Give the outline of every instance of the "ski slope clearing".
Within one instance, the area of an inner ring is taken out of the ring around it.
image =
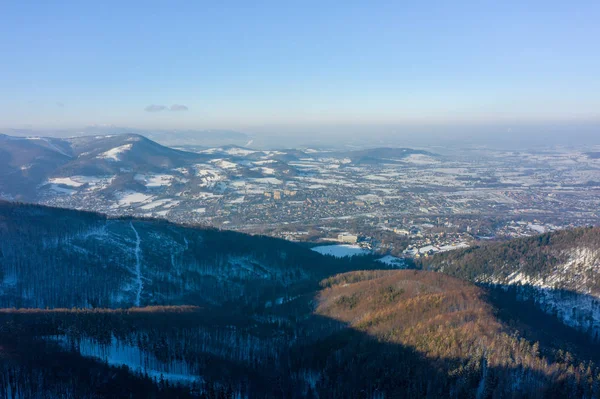
[[[134,233],[136,238],[135,247],[135,254],[136,262],[135,271],[137,287],[135,304],[136,308],[140,306],[141,293],[143,289],[143,284],[141,270],[141,259],[140,261],[141,253],[140,245],[141,243],[141,239],[139,235],[132,222],[130,222],[130,226]]]

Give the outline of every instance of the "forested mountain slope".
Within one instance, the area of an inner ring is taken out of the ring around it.
[[[417,266],[424,269],[437,271],[479,283],[501,286],[507,291],[511,290],[522,299],[533,299],[542,309],[557,316],[567,324],[587,331],[596,336],[600,329],[600,227],[589,227],[561,231],[499,243],[488,243],[462,250],[452,251],[417,260]]]
[[[414,270],[364,270],[375,266],[372,257],[329,258],[291,242],[212,229],[186,227],[152,219],[110,218],[94,213],[2,202],[0,206],[0,313],[0,396],[10,398],[35,397],[242,398],[463,397],[598,397],[600,393],[600,371],[593,362],[600,359],[600,345],[554,328],[542,331],[539,326],[552,326],[554,318],[539,311],[522,314],[505,298],[497,302],[492,291],[442,273]],[[548,264],[557,266],[570,245],[553,235],[507,244],[489,244],[495,254],[524,252],[522,264],[536,264],[528,259],[556,259]],[[485,250],[481,247],[436,258],[421,267],[456,266],[451,273],[460,274],[459,257]],[[576,242],[593,245],[593,230],[575,230]],[[486,263],[471,263],[483,270],[495,270]],[[552,270],[549,265],[535,270]]]
[[[326,288],[320,292],[316,313],[349,324],[354,334],[358,331],[378,343],[363,340],[360,344],[353,340],[336,349],[336,357],[341,358],[338,372],[343,375],[352,375],[354,380],[378,381],[388,388],[382,397],[452,397],[463,398],[592,396],[599,394],[593,381],[598,371],[593,366],[583,365],[578,369],[555,355],[555,348],[523,339],[519,332],[499,319],[496,314],[497,309],[489,303],[486,291],[469,283],[438,273],[405,270],[401,271],[371,271],[347,273],[324,281]],[[369,386],[360,388],[369,392]],[[376,397],[376,391],[372,391],[371,397]],[[584,382],[586,373],[591,377]],[[341,379],[338,386],[344,386]]]
[[[99,214],[4,202],[0,202],[0,307],[85,307],[123,307],[158,304],[222,305],[233,302],[236,306],[264,306],[268,302],[284,301],[309,287],[314,287],[320,279],[337,272],[370,267],[371,258],[337,259],[326,257],[288,241],[212,229],[184,227],[159,220],[111,219]]]
[[[84,398],[98,397],[319,398],[447,397],[451,398],[544,397],[598,397],[599,390],[598,370],[594,364],[576,359],[569,354],[557,356],[554,347],[526,340],[513,328],[497,318],[484,290],[469,283],[438,273],[405,270],[351,272],[325,279],[319,291],[292,299],[278,306],[263,308],[235,316],[198,307],[147,308],[124,310],[91,309],[19,310],[0,310],[0,366],[0,393],[17,392],[26,397],[34,397],[40,392],[68,395]],[[93,378],[78,376],[80,367],[94,371]]]

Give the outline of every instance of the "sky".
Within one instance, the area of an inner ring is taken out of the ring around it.
[[[600,124],[600,1],[387,1],[140,1],[52,1],[0,0],[0,128],[73,128],[92,125],[111,125],[150,129],[223,129],[321,134],[350,128],[361,131],[389,126],[416,127],[498,126],[505,132],[512,126]]]

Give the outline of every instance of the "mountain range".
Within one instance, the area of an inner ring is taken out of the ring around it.
[[[152,207],[149,198],[162,199],[177,208],[180,201],[189,201],[192,208],[195,201],[206,196],[219,195],[226,191],[259,194],[274,187],[278,188],[294,177],[311,178],[316,174],[299,161],[318,157],[326,160],[336,167],[347,168],[367,163],[399,162],[410,157],[434,159],[439,156],[425,151],[402,148],[381,148],[344,152],[290,149],[280,150],[258,150],[232,145],[211,148],[190,146],[180,149],[163,146],[143,136],[132,134],[120,134],[57,138],[0,136],[0,198],[89,209],[90,201],[101,197],[104,204],[115,204],[117,208],[150,206],[134,212],[143,215],[166,211],[165,203]]]

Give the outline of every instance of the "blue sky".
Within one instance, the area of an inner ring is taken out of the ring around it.
[[[193,1],[54,1],[0,0],[0,127],[75,127],[96,124],[108,124],[145,128],[203,128],[264,129],[289,126],[315,129],[343,125],[493,124],[600,121],[600,1],[459,1],[431,2],[275,1],[271,2]]]

